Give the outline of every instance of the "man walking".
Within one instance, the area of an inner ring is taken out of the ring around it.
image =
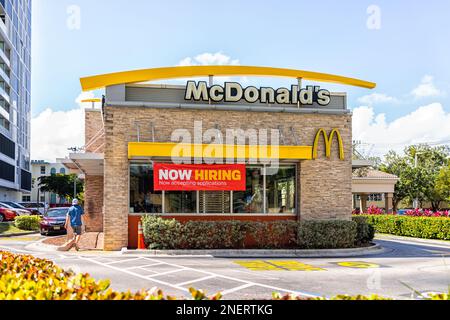
[[[84,212],[77,199],[73,199],[72,206],[69,210],[66,219],[65,227],[67,231],[70,222],[70,224],[74,233],[74,238],[70,241],[70,245],[68,246],[68,250],[75,245],[77,252],[79,249],[78,243],[80,241],[83,230],[82,230],[84,223]]]

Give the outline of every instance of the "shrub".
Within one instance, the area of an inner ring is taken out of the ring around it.
[[[450,217],[450,211],[439,211],[435,212],[430,210],[415,209],[413,210],[408,210],[405,215],[407,216],[416,217]]]
[[[151,249],[169,249],[180,248],[182,241],[181,237],[182,233],[182,225],[175,220],[163,219],[161,217],[149,216],[142,217],[142,222],[145,240]]]
[[[378,233],[382,233],[395,235],[428,239],[446,240],[450,240],[450,218],[430,217],[392,216],[394,215],[383,215],[379,216],[367,216],[369,223],[372,224]]]
[[[144,216],[142,219],[145,240],[150,249],[241,249],[246,247],[246,244],[251,243],[251,247],[262,248],[278,249],[289,247],[296,247],[297,233],[297,222],[293,221],[259,222],[231,221],[191,221],[183,223],[154,216]]]
[[[18,255],[0,251],[0,300],[174,300],[174,297],[164,295],[162,291],[155,288],[149,291],[141,291],[136,293],[112,291],[109,280],[96,281],[87,274],[76,274],[71,271],[67,272],[58,267],[50,261],[39,259],[26,255]],[[217,300],[221,298],[220,294],[208,298],[203,292],[194,289],[190,289],[190,293],[195,300]]]
[[[297,247],[298,221],[275,221],[273,222],[259,222],[250,224],[251,236],[256,247],[262,249],[278,249],[293,248]]]
[[[357,235],[357,223],[352,221],[334,220],[329,220],[325,221],[303,221],[299,223],[298,240],[298,245],[300,248],[311,249],[326,249],[349,248],[354,247]]]
[[[382,209],[374,205],[370,206],[367,210],[367,214],[374,215],[379,215],[384,214],[384,209]]]
[[[369,223],[368,218],[369,217],[363,216],[356,216],[351,219],[357,224],[357,231],[356,240],[355,244],[358,246],[361,246],[369,244],[373,241],[375,234],[375,228]]]
[[[15,218],[15,226],[19,229],[27,231],[38,231],[40,227],[39,224],[41,220],[42,219],[38,216],[20,216]]]

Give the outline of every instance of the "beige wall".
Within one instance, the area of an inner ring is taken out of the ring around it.
[[[104,144],[104,137],[100,136],[96,139],[92,139],[97,137],[100,130],[102,130],[103,126],[102,114],[99,109],[85,109],[85,144],[90,144],[85,151],[87,153],[103,153],[105,149],[101,146]]]
[[[187,129],[193,131],[194,121],[203,120],[203,130],[214,128],[216,124],[223,132],[227,129],[259,129],[276,129],[281,125],[284,129],[285,140],[280,143],[286,145],[295,145],[295,140],[288,128],[293,127],[300,145],[312,145],[318,129],[323,128],[329,131],[337,127],[340,131],[345,145],[346,161],[340,161],[338,155],[338,144],[334,142],[331,160],[325,159],[325,150],[322,138],[319,150],[319,159],[315,161],[303,161],[300,165],[300,185],[301,195],[299,200],[302,219],[350,219],[352,210],[351,173],[351,115],[320,115],[284,113],[250,112],[183,110],[120,107],[106,106],[105,111],[105,127],[106,133],[104,191],[104,216],[105,250],[118,250],[128,245],[128,172],[127,144],[136,134],[136,121],[141,125],[141,138],[150,141],[150,123],[154,123],[156,142],[169,142],[174,129]]]
[[[103,232],[103,187],[104,181],[103,176],[86,176],[85,181],[85,200],[84,207],[86,214],[85,216],[87,229],[88,232]]]

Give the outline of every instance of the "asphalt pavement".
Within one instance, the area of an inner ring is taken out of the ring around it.
[[[165,293],[178,297],[189,296],[188,289],[192,287],[205,290],[209,294],[222,293],[225,299],[270,299],[273,292],[288,293],[306,296],[333,296],[339,294],[377,294],[388,297],[400,299],[418,298],[416,292],[448,292],[450,283],[450,242],[427,241],[381,236],[377,238],[376,243],[384,247],[384,252],[378,255],[370,255],[354,258],[335,258],[231,259],[210,257],[162,257],[123,255],[117,252],[90,252],[68,253],[28,251],[27,246],[32,243],[41,240],[42,236],[22,236],[10,238],[0,238],[0,249],[18,253],[24,253],[51,260],[64,269],[71,269],[76,272],[88,273],[97,279],[110,279],[112,289],[137,291],[157,287],[163,289]]]

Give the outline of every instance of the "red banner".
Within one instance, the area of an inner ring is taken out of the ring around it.
[[[184,165],[166,164],[154,163],[154,187],[155,191],[246,191],[246,165]]]

